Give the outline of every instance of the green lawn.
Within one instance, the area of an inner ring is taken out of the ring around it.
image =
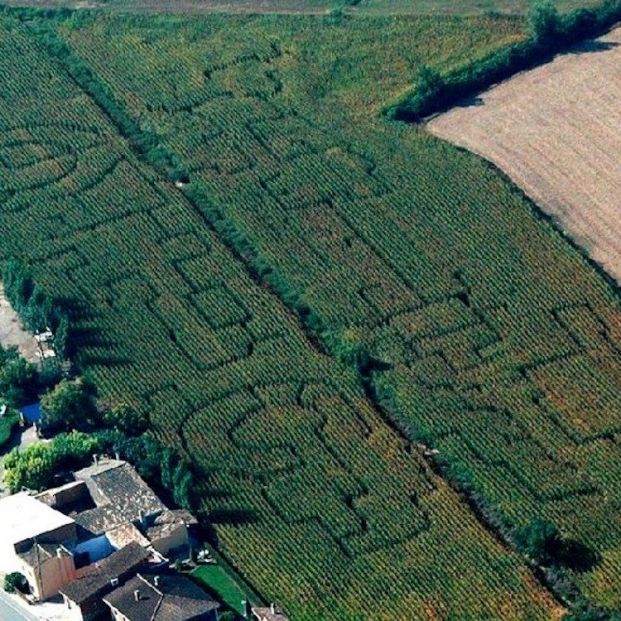
[[[227,572],[221,564],[211,564],[209,565],[204,565],[195,570],[192,575],[210,591],[216,594],[218,598],[233,610],[239,614],[245,613],[243,602],[250,601],[250,596]]]

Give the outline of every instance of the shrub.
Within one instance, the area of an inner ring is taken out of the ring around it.
[[[18,572],[13,572],[5,575],[3,586],[4,590],[8,593],[14,593],[17,591],[25,591],[27,585],[27,581],[24,575]]]

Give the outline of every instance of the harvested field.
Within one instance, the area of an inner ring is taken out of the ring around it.
[[[621,186],[621,133],[617,130],[621,124],[621,27],[603,37],[575,48],[573,52],[557,57],[553,62],[522,74],[489,90],[473,105],[458,107],[433,119],[427,126],[432,133],[480,155],[500,167],[539,205],[559,222],[561,227],[619,282],[621,282]]]

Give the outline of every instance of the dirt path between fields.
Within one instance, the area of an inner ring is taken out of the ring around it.
[[[473,105],[457,107],[431,120],[426,127],[435,135],[472,151],[497,165],[519,186],[579,244],[621,284],[621,27],[601,38],[584,44],[550,63],[520,74],[482,94]]]

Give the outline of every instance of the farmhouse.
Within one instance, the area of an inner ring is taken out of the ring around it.
[[[24,492],[21,492],[0,500],[0,569],[6,573],[20,572],[28,579],[34,600],[44,600],[56,594],[61,586],[75,579],[76,573],[73,555],[71,551],[77,541],[77,528],[74,520]]]
[[[132,541],[146,547],[150,546],[159,553],[166,556],[179,550],[187,550],[189,546],[189,528],[196,524],[195,518],[188,511],[168,509],[128,462],[112,459],[97,459],[94,464],[74,473],[74,482],[43,492],[36,497],[54,508],[73,517],[76,523],[78,540],[75,550],[87,564],[102,559],[114,550]]]
[[[189,578],[179,575],[171,574],[150,576],[139,574],[104,597],[104,601],[110,609],[115,621],[192,621],[217,621],[219,604],[213,600]]]

